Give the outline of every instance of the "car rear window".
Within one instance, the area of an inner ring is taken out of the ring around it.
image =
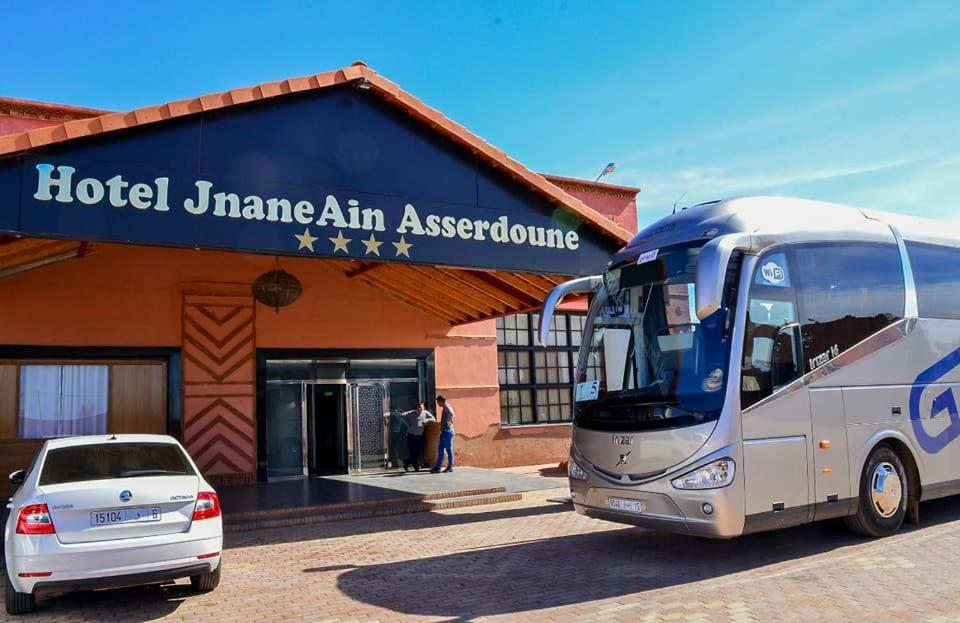
[[[83,445],[50,450],[45,458],[39,480],[41,486],[93,480],[169,475],[197,475],[179,446],[167,443],[111,443]]]

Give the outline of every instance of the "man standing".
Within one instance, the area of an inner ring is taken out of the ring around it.
[[[437,461],[431,473],[439,473],[443,462],[443,456],[446,452],[448,459],[448,464],[444,472],[452,472],[454,465],[453,445],[454,429],[453,425],[455,414],[453,409],[447,402],[444,396],[441,395],[436,397],[438,408],[441,412],[440,423],[440,434]]]
[[[417,472],[420,470],[423,451],[423,442],[424,426],[426,422],[436,420],[430,412],[425,410],[425,406],[423,402],[418,402],[416,406],[415,410],[402,413],[402,417],[407,427],[407,436],[408,456],[404,463],[404,467],[405,471],[409,471],[411,464]]]

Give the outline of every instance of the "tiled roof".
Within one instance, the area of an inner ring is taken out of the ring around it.
[[[543,177],[552,183],[563,186],[566,185],[581,188],[589,192],[591,191],[622,195],[632,197],[641,192],[641,188],[635,187],[612,184],[606,182],[594,181],[551,174],[541,173]]]
[[[26,118],[58,121],[63,122],[100,116],[111,111],[30,100],[6,97],[0,97],[0,115],[7,115]]]
[[[602,232],[624,243],[633,236],[630,232],[511,158],[506,154],[408,93],[361,62],[357,62],[342,69],[201,96],[123,112],[100,114],[94,117],[78,118],[58,124],[0,137],[0,156],[93,135],[110,132],[293,93],[325,88],[341,84],[362,81],[370,85],[369,90],[439,133],[460,144],[519,183],[524,184],[546,198],[569,208]]]

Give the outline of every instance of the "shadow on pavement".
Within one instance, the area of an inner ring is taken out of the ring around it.
[[[37,612],[35,616],[20,617],[24,620],[30,620],[35,618],[77,621],[121,621],[134,623],[150,621],[173,614],[185,599],[195,595],[189,584],[168,584],[95,591],[88,591],[58,594],[40,595],[37,599]],[[137,605],[136,610],[128,607],[133,603]]]
[[[448,617],[452,620],[471,620],[479,617],[519,613],[610,598],[699,581],[824,553],[838,548],[866,542],[848,532],[841,521],[831,521],[785,530],[748,536],[730,540],[709,540],[629,528],[508,544],[497,547],[463,551],[446,556],[356,567],[338,577],[338,587],[352,599],[407,615]],[[960,519],[960,507],[956,498],[923,504],[923,528]],[[418,591],[412,596],[408,585],[413,578],[418,586],[434,587],[427,597]]]
[[[283,528],[263,529],[247,532],[224,534],[224,549],[278,543],[288,543],[375,533],[393,530],[408,530],[438,528],[520,517],[529,517],[566,512],[574,512],[572,505],[562,498],[549,500],[551,505],[514,508],[458,514],[423,512],[365,519],[318,523]]]

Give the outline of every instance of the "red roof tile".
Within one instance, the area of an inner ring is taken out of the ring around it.
[[[549,200],[564,206],[604,233],[621,242],[626,242],[632,237],[631,233],[540,175],[528,169],[462,126],[408,93],[361,62],[357,62],[343,69],[197,97],[139,109],[126,113],[117,113],[20,100],[0,99],[0,104],[13,101],[54,108],[74,111],[70,121],[100,114],[88,124],[64,123],[0,137],[0,156],[54,143],[64,142],[78,137],[110,132],[252,101],[281,96],[288,93],[328,87],[363,79],[371,85],[371,91],[436,131],[468,149]]]

